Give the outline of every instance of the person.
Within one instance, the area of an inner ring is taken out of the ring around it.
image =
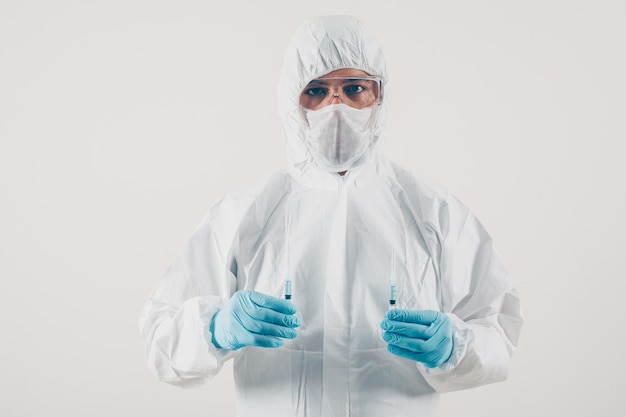
[[[261,183],[223,198],[210,209],[149,298],[139,321],[146,342],[148,367],[163,381],[183,387],[198,387],[218,373],[226,360],[233,360],[238,416],[433,416],[440,393],[469,388],[504,380],[523,323],[518,294],[485,229],[468,208],[444,189],[414,175],[383,157],[381,150],[390,92],[389,78],[382,49],[360,20],[349,16],[326,16],[308,19],[297,30],[288,47],[279,84],[279,109],[290,163]]]

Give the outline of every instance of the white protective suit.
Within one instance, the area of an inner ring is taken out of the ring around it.
[[[148,366],[162,381],[185,387],[199,386],[218,373],[225,361],[233,357],[238,416],[316,416],[433,416],[440,392],[463,389],[504,380],[522,324],[518,295],[486,231],[465,205],[442,189],[418,179],[379,154],[377,142],[344,177],[318,169],[303,145],[298,96],[309,81],[339,68],[354,68],[382,77],[385,95],[390,91],[384,58],[378,44],[354,17],[338,16],[310,19],[298,29],[288,48],[279,88],[279,108],[291,163],[258,186],[224,198],[211,208],[150,297],[140,318],[141,332],[146,341]],[[245,347],[232,353],[212,346],[209,326],[212,316],[237,290],[250,289],[282,298],[287,274],[291,277],[293,297],[301,323],[297,338],[276,349]],[[452,322],[454,345],[450,360],[434,370],[389,353],[379,325],[389,307],[390,266],[393,251],[397,257],[397,307],[416,310],[431,309],[446,312]],[[386,115],[386,102],[383,98],[375,141],[379,139]]]

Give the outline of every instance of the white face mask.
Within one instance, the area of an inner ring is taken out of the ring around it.
[[[319,110],[312,110],[303,108],[308,127],[306,131],[306,145],[316,162],[325,169],[331,172],[342,172],[348,170],[354,163],[360,159],[369,147],[373,135],[369,123],[372,116],[373,108],[356,109],[344,104],[336,104],[327,106]]]

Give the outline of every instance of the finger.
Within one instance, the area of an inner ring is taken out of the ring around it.
[[[438,349],[440,344],[445,342],[450,339],[444,334],[439,332],[427,339],[423,339],[408,337],[400,334],[389,332],[383,332],[383,339],[387,342],[412,351],[420,353],[425,353],[436,350]]]
[[[283,345],[283,341],[279,338],[258,334],[254,334],[252,338],[252,343],[251,341],[250,345],[266,348],[275,348],[279,347]]]
[[[387,350],[391,353],[401,357],[415,361],[420,361],[421,363],[422,355],[423,354],[418,353],[405,349],[402,348],[392,344],[387,345]]]
[[[436,311],[430,310],[414,310],[396,309],[392,309],[386,313],[385,317],[390,320],[407,322],[428,325],[435,321],[441,313]]]
[[[294,328],[299,326],[300,322],[299,318],[294,315],[286,314],[281,313],[267,308],[255,306],[251,311],[247,311],[247,313],[251,318],[255,320],[278,325],[286,327]]]
[[[295,314],[296,308],[294,304],[290,301],[275,297],[269,295],[254,291],[250,291],[250,300],[257,306],[273,310],[281,313],[288,314]]]
[[[432,325],[426,325],[414,323],[410,323],[385,319],[381,324],[381,328],[389,332],[413,338],[422,339],[429,339],[435,332]]]
[[[430,368],[434,368],[438,366],[440,361],[437,359],[436,355],[429,353],[418,353],[410,351],[394,345],[389,344],[387,349],[391,353],[404,358],[415,361],[423,363],[426,367]]]
[[[383,340],[387,342],[388,344],[392,344],[407,350],[417,353],[422,353],[426,351],[429,346],[426,340],[413,338],[400,335],[396,333],[388,332],[384,332],[382,336]]]
[[[270,323],[262,321],[256,320],[250,317],[246,317],[241,322],[242,326],[250,333],[276,337],[292,339],[296,337],[298,333],[294,329],[280,325]]]

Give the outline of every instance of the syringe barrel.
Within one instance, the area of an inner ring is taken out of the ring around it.
[[[292,292],[291,284],[291,280],[287,280],[285,283],[285,299],[291,299]]]

